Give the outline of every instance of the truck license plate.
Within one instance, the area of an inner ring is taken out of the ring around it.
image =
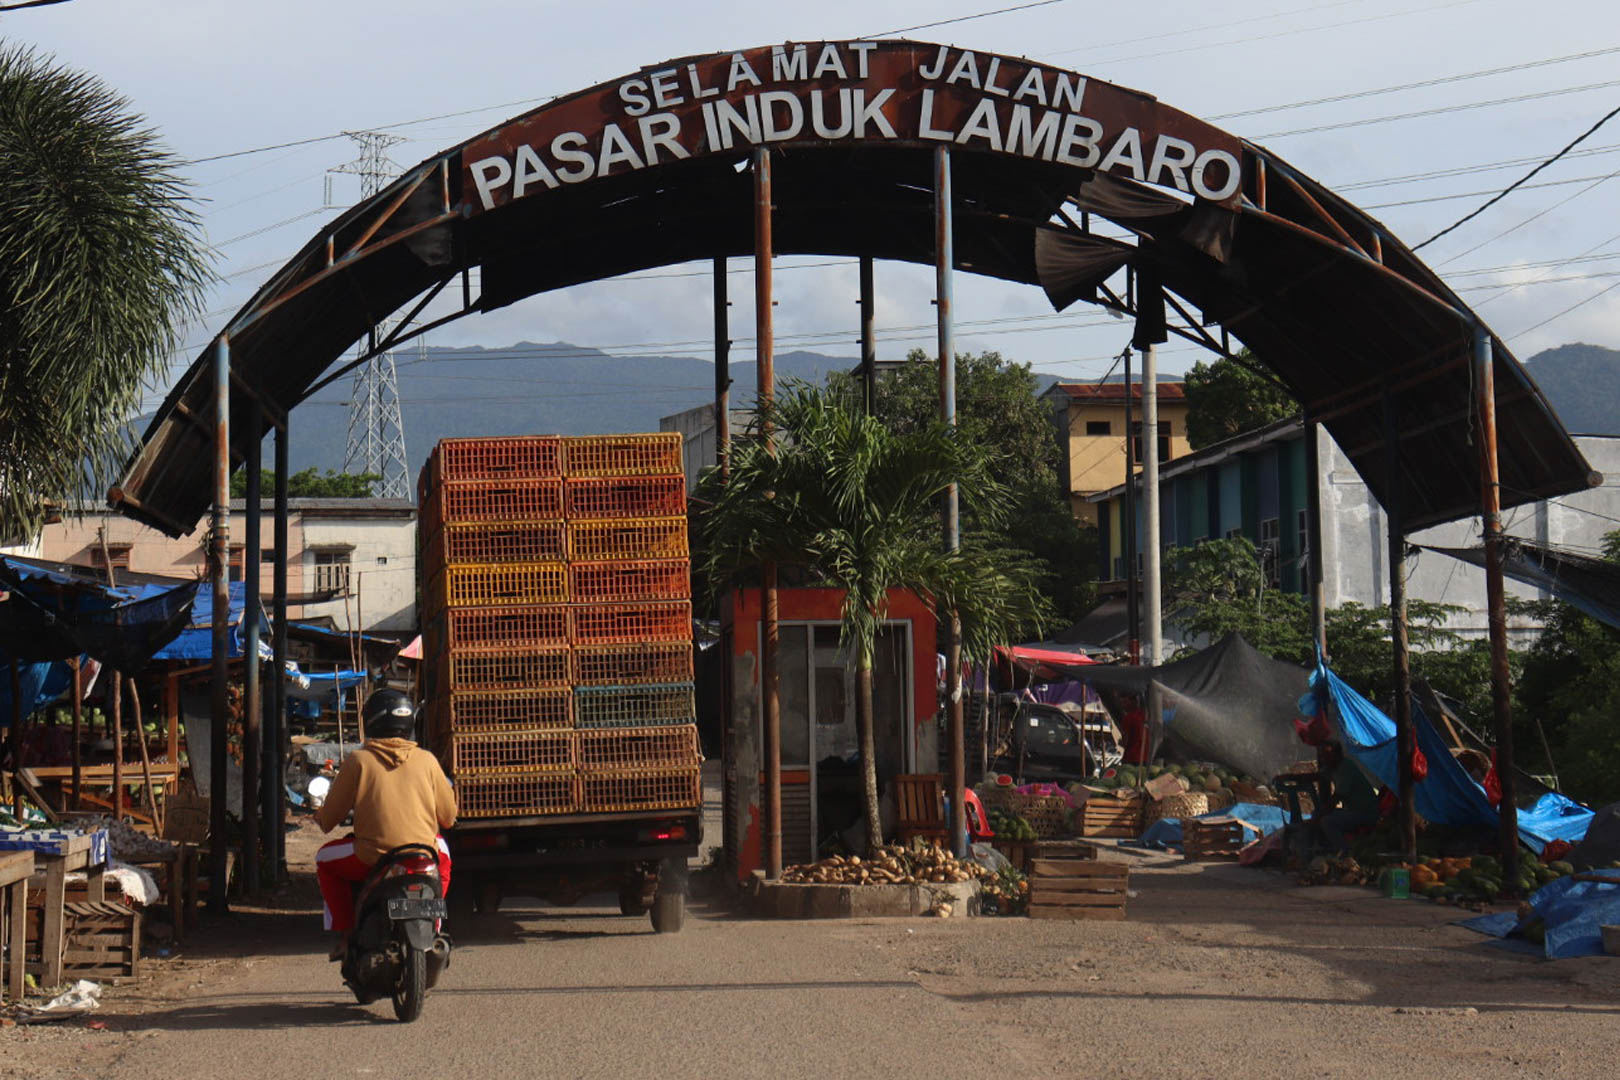
[[[416,899],[404,898],[391,898],[388,902],[388,914],[390,918],[396,920],[425,918],[447,918],[447,910],[445,900],[437,898]]]

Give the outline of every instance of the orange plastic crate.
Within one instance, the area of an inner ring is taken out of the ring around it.
[[[565,482],[565,515],[572,519],[643,518],[683,515],[686,511],[685,480],[683,475],[645,476],[572,478]]]
[[[576,733],[576,760],[580,770],[597,772],[666,767],[690,767],[702,763],[696,724],[682,726],[580,731]]]
[[[681,558],[688,554],[688,530],[686,517],[592,520],[575,520],[568,523],[570,556],[576,562],[590,562]]]
[[[617,812],[660,809],[684,809],[701,805],[700,769],[694,765],[676,769],[630,770],[603,772],[584,772],[580,774],[581,801],[582,809],[587,812]]]
[[[449,607],[554,603],[568,600],[568,584],[565,564],[558,561],[520,564],[480,564],[446,567],[431,590],[439,601]]]
[[[499,648],[483,648],[472,650],[457,650],[449,653],[445,665],[446,675],[436,687],[442,691],[491,690],[522,690],[569,685],[571,672],[570,653],[566,648],[551,648],[514,650]]]
[[[576,603],[617,602],[656,599],[686,599],[690,597],[690,576],[689,561],[685,559],[667,560],[630,560],[596,563],[574,563],[570,568],[570,595]]]
[[[433,452],[430,467],[437,484],[466,480],[555,478],[561,475],[562,439],[558,436],[522,436],[518,437],[464,438],[441,440]]]
[[[511,480],[453,483],[444,485],[429,495],[423,504],[425,511],[441,524],[558,520],[563,517],[563,487],[561,479],[543,480]]]
[[[580,805],[578,777],[571,773],[557,772],[535,772],[531,773],[502,773],[466,776],[457,779],[458,816],[469,819],[567,813],[577,811]]]
[[[682,455],[683,436],[677,432],[568,437],[563,442],[563,475],[567,477],[610,477],[684,474]]]
[[[570,639],[576,646],[665,642],[689,642],[691,638],[691,606],[689,601],[653,601],[629,604],[576,605],[571,609]]]
[[[510,732],[572,728],[572,694],[568,688],[556,688],[522,691],[470,691],[449,695],[445,707],[446,727],[451,733]]]
[[[689,642],[676,642],[577,647],[573,652],[573,680],[576,686],[611,686],[692,681],[693,677],[693,651]]]
[[[478,734],[452,734],[449,739],[451,764],[456,777],[499,772],[545,772],[572,771],[575,767],[575,733],[566,731]]]
[[[427,546],[429,578],[447,565],[482,563],[521,563],[566,560],[566,528],[561,520],[542,522],[448,523]]]
[[[560,605],[503,606],[452,608],[441,616],[447,631],[443,646],[454,649],[483,646],[523,647],[567,644],[569,639],[569,607]]]

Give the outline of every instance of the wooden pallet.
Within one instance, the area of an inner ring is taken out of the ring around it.
[[[1029,914],[1031,918],[1122,921],[1126,918],[1126,904],[1130,870],[1125,864],[1088,859],[1055,859],[1037,858],[1031,862]]]
[[[1182,819],[1183,858],[1187,861],[1235,861],[1247,841],[1243,825],[1235,819],[1230,818]]]
[[[69,982],[80,978],[114,983],[135,979],[139,971],[141,914],[119,903],[108,901],[87,901],[64,903],[65,931],[62,968],[63,978]],[[29,969],[37,972],[42,964],[40,945],[44,908],[30,908],[28,929]]]
[[[1084,803],[1082,814],[1082,835],[1088,837],[1133,839],[1140,835],[1142,823],[1143,803],[1139,800],[1122,801],[1105,796],[1093,796]]]

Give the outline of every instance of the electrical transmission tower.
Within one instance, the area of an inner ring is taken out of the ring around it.
[[[395,360],[392,351],[381,353],[356,368],[350,402],[344,472],[377,474],[376,495],[388,498],[410,498],[410,489],[402,412],[399,400]],[[360,176],[362,200],[374,195],[403,170],[387,157],[388,147],[403,141],[402,137],[376,132],[345,132],[360,148],[359,158],[329,171]],[[371,331],[367,340],[358,347],[360,356],[376,347],[379,338],[387,335],[392,325],[386,320]]]

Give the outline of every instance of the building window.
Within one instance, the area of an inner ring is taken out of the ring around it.
[[[1170,460],[1170,444],[1171,424],[1167,421],[1159,421],[1158,426],[1158,454],[1161,465]],[[1141,421],[1133,421],[1131,426],[1134,452],[1136,461],[1143,461],[1143,446],[1141,438],[1142,426]]]
[[[1107,436],[1111,435],[1111,421],[1105,420],[1099,421],[1086,421],[1085,434],[1088,436]]]
[[[98,545],[92,548],[91,565],[104,573],[110,568],[115,573],[129,570],[130,564],[131,544],[107,544],[104,546]]]
[[[1234,539],[1242,536],[1242,531],[1241,527],[1236,527],[1227,529],[1224,535],[1226,539]]]
[[[316,592],[333,592],[340,595],[347,595],[350,589],[351,549],[326,549],[314,551],[314,588]]]
[[[1261,563],[1267,585],[1274,588],[1280,583],[1280,522],[1278,518],[1263,519],[1259,525],[1260,541],[1258,546]]]

